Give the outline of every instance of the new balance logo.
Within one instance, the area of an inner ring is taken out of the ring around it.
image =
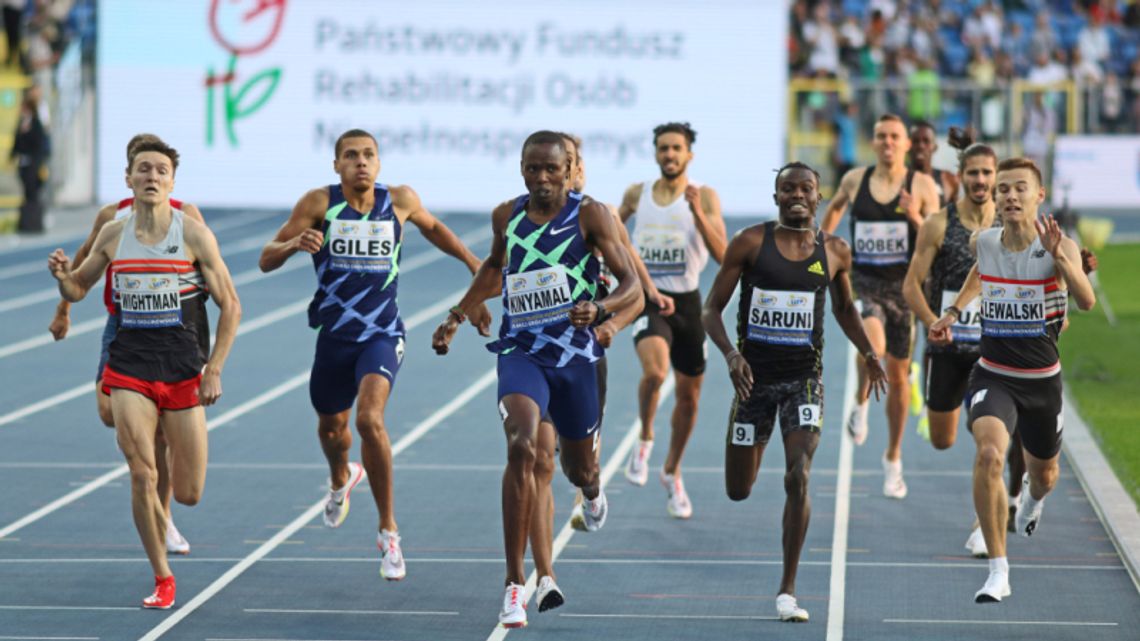
[[[824,275],[824,273],[821,262],[817,260],[808,268],[809,273],[820,275]]]
[[[572,224],[560,228],[551,230],[551,235],[554,236],[559,235],[578,226],[576,224]]]
[[[168,247],[165,251],[165,253],[170,254],[175,254],[179,250],[179,246],[176,245]]]
[[[1044,257],[1046,253],[1046,249],[1040,249],[1035,251],[1032,255],[1033,258],[1040,258]]]

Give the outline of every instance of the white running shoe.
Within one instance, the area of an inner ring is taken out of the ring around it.
[[[649,471],[648,464],[653,446],[653,441],[639,441],[637,448],[632,451],[626,467],[624,473],[629,482],[635,485],[644,486],[647,482]]]
[[[520,628],[527,626],[527,617],[526,610],[527,604],[524,585],[512,583],[507,585],[503,599],[503,604],[499,614],[499,624],[505,628]]]
[[[379,574],[388,581],[397,581],[403,579],[406,575],[406,568],[405,561],[400,544],[401,539],[398,533],[382,529],[378,535],[377,543],[382,555],[382,561]]]
[[[1019,535],[1028,537],[1033,535],[1039,526],[1042,515],[1044,502],[1044,498],[1039,501],[1032,500],[1032,498],[1027,485],[1021,494],[1021,496],[1015,517],[1016,529]]]
[[[165,543],[168,553],[182,555],[187,555],[190,551],[190,545],[185,538],[176,527],[172,519],[168,519],[166,525]]]
[[[868,408],[866,403],[862,405],[855,405],[847,417],[845,423],[846,428],[853,440],[854,444],[858,446],[864,444],[868,436],[868,427],[867,418]]]
[[[593,532],[599,530],[604,526],[608,513],[608,504],[604,490],[599,490],[598,496],[592,500],[584,498],[581,507],[585,531]]]
[[[897,461],[889,461],[883,456],[882,463],[884,474],[883,494],[887,497],[901,500],[907,496],[908,489],[902,475],[902,464],[901,459]]]
[[[1000,602],[1002,598],[1010,596],[1011,592],[1007,573],[991,571],[987,580],[983,587],[975,593],[975,603],[993,603]]]
[[[789,622],[807,622],[810,616],[806,610],[798,606],[796,599],[792,594],[779,594],[776,600],[776,609],[780,621]]]
[[[329,493],[324,510],[324,522],[327,527],[336,528],[342,524],[348,515],[350,504],[350,496],[352,489],[366,476],[363,468],[359,463],[350,462],[348,466],[349,474],[348,482],[341,488],[335,490],[331,488],[331,480]]]
[[[684,486],[681,476],[666,474],[663,469],[660,473],[660,482],[664,486],[668,493],[667,510],[670,516],[679,519],[687,519],[691,517],[692,513],[692,506]]]
[[[551,576],[543,576],[539,581],[535,594],[535,599],[538,606],[538,611],[543,612],[560,607],[565,601],[563,594]]]
[[[988,558],[988,551],[984,537],[980,525],[972,531],[964,546],[974,558]]]

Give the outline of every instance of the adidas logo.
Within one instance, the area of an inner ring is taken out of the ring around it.
[[[824,272],[820,261],[816,260],[810,267],[809,265],[808,271],[813,274],[824,275]]]

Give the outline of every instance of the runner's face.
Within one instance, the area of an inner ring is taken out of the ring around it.
[[[965,193],[975,205],[985,205],[991,198],[994,186],[995,170],[995,162],[993,158],[987,155],[971,156],[960,172],[961,183]]]
[[[148,151],[137,154],[127,177],[128,186],[133,190],[135,201],[150,205],[154,205],[167,201],[174,186],[174,170],[170,158],[159,152]]]
[[[1036,177],[1030,169],[1019,168],[998,172],[996,181],[995,196],[996,210],[1004,223],[1031,222],[1036,219],[1038,206],[1045,200],[1045,190],[1038,182]]]
[[[813,172],[803,168],[795,167],[784,170],[779,176],[776,191],[774,198],[779,210],[779,219],[781,223],[791,227],[808,227],[813,218],[819,201],[818,182]]]
[[[521,164],[521,172],[531,200],[539,204],[550,204],[561,198],[570,187],[571,177],[570,160],[562,147],[553,143],[531,144],[525,149]]]
[[[892,166],[897,162],[902,162],[910,148],[911,143],[904,126],[898,121],[888,120],[876,124],[874,130],[874,138],[872,146],[877,156],[879,163]]]
[[[334,169],[340,176],[342,185],[357,191],[371,189],[374,185],[380,169],[380,165],[376,143],[369,137],[352,137],[342,141],[340,152],[334,163]]]
[[[655,155],[656,161],[660,168],[662,176],[668,179],[673,179],[685,173],[687,166],[693,155],[689,147],[687,139],[684,134],[673,132],[666,132],[657,137]]]
[[[929,163],[931,158],[937,147],[933,130],[927,127],[919,127],[911,131],[911,142],[910,155],[915,165],[925,166]]]

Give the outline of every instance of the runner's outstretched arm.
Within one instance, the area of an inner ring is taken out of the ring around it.
[[[481,262],[446,225],[433,216],[423,205],[417,193],[409,186],[397,186],[392,188],[393,205],[396,209],[409,212],[406,218],[416,226],[428,241],[445,253],[463,262],[472,274],[476,274]]]
[[[830,235],[826,240],[829,262],[833,272],[829,288],[832,299],[832,310],[842,330],[863,357],[866,365],[866,371],[877,400],[886,393],[886,374],[882,367],[866,334],[860,314],[855,304],[849,277],[852,262],[850,246],[843,239]]]

